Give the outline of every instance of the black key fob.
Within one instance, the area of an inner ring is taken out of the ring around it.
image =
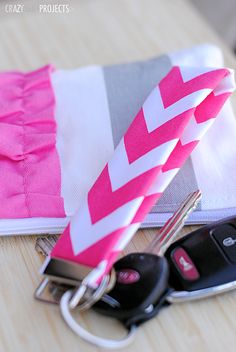
[[[153,254],[145,253],[134,253],[124,257],[117,262],[114,267],[117,275],[117,281],[113,290],[100,301],[95,304],[94,308],[102,314],[111,316],[120,320],[129,328],[132,325],[138,325],[155,316],[163,305],[170,303],[181,302],[203,298],[236,288],[236,217],[232,217],[203,227],[193,232],[174,242],[167,250],[163,258]]]
[[[171,302],[184,300],[202,298],[226,291],[230,289],[236,288],[236,217],[232,217],[203,227],[193,232],[174,242],[166,251],[165,256],[169,264],[170,271],[169,280],[169,285],[175,289],[176,293],[171,295],[177,297],[176,301],[170,297]]]
[[[117,261],[114,267],[117,277],[116,283],[113,289],[98,302],[92,307],[97,311],[105,315],[111,316],[118,319],[124,323],[128,329],[131,325],[138,325],[156,315],[160,308],[164,303],[167,292],[169,273],[167,260],[163,257],[159,257],[155,255],[147,253],[131,253]]]

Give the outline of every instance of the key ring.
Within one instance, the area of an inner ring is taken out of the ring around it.
[[[116,273],[114,269],[113,267],[109,275],[105,275],[97,289],[93,292],[93,294],[86,297],[86,289],[88,289],[88,286],[82,282],[82,284],[79,288],[81,294],[79,294],[77,298],[80,298],[80,300],[84,298],[85,298],[84,302],[79,303],[78,302],[76,306],[73,305],[73,301],[71,305],[71,301],[70,299],[69,305],[71,309],[75,308],[75,307],[79,309],[81,311],[89,309],[90,307],[102,297],[104,293],[108,292],[113,288],[116,281]]]
[[[50,276],[45,277],[35,291],[34,297],[39,300],[48,303],[59,304],[61,298],[64,293],[74,287],[73,291],[73,295],[70,304],[70,308],[72,309],[76,307],[80,310],[84,310],[88,309],[96,302],[106,293],[110,291],[114,287],[116,280],[116,271],[112,268],[109,274],[104,275],[99,283],[95,289],[93,286],[93,284],[100,275],[104,268],[100,266],[91,271],[82,281],[76,280],[79,282],[68,280],[66,279],[64,283],[62,279],[57,281],[55,276]]]
[[[129,330],[127,335],[123,338],[118,340],[107,339],[94,335],[88,331],[75,321],[71,314],[70,301],[73,294],[73,290],[69,290],[64,293],[60,301],[60,310],[63,318],[72,331],[86,341],[99,347],[114,349],[122,348],[127,346],[133,341],[134,335],[137,329],[137,325],[132,325]]]

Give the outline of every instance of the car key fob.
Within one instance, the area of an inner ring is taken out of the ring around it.
[[[211,224],[203,227],[193,232],[174,242],[166,251],[165,256],[169,264],[170,273],[169,276],[169,285],[174,289],[167,301],[174,302],[202,298],[226,291],[230,289],[236,288],[236,217],[232,217]]]
[[[152,318],[163,304],[166,296],[168,284],[169,272],[167,261],[164,257],[160,257],[149,253],[132,253],[116,261],[114,268],[116,272],[117,279],[114,288],[97,303],[93,307],[95,310],[105,315],[111,316],[120,320],[128,327],[134,324],[138,325],[143,322]]]
[[[117,276],[117,281],[112,291],[95,304],[94,308],[102,314],[111,316],[118,319],[124,323],[128,328],[133,325],[138,325],[154,317],[165,304],[170,303],[176,303],[203,298],[236,288],[236,217],[232,217],[211,224],[203,227],[195,231],[172,243],[166,251],[163,256],[149,253],[133,253],[120,259],[114,266]]]
[[[161,230],[158,237],[153,239],[145,249],[143,253],[133,253],[124,257],[117,262],[114,267],[116,272],[117,280],[115,285],[112,291],[102,297],[102,299],[93,307],[102,314],[114,317],[122,321],[128,328],[134,325],[138,325],[154,317],[159,311],[161,307],[168,304],[166,300],[171,289],[168,288],[168,279],[169,273],[167,261],[163,256],[163,246],[173,241],[176,235],[183,225],[185,220],[194,208],[201,197],[201,193],[199,190],[189,194],[172,216],[166,223]]]

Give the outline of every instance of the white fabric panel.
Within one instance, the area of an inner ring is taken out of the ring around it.
[[[168,55],[173,65],[187,66],[198,67],[198,66],[205,67],[222,67],[223,63],[223,56],[220,48],[212,44],[204,44],[185,49],[176,52],[170,53]],[[190,77],[187,78],[190,79]]]
[[[219,209],[235,207],[236,199],[236,185],[235,181],[236,167],[236,158],[232,148],[235,144],[236,136],[236,123],[230,102],[227,102],[221,111],[218,117],[191,155],[194,170],[198,185],[202,191],[203,195],[201,202],[201,210],[211,210],[211,219],[215,213]],[[173,65],[198,66],[200,61],[201,66],[220,67],[224,66],[222,53],[217,46],[205,44],[189,49],[180,51],[169,55]],[[200,211],[199,215],[201,218],[202,214]],[[194,215],[197,217],[197,213]]]
[[[195,225],[208,224],[214,221],[217,221],[224,218],[229,217],[235,216],[236,212],[236,208],[235,207],[231,208],[223,209],[193,211],[185,222],[186,225]],[[173,212],[171,213],[149,213],[144,220],[141,225],[140,228],[146,228],[159,227],[163,226],[166,222],[173,214]]]
[[[226,102],[218,117],[211,128],[208,131],[192,154],[193,165],[198,184],[203,193],[202,203],[202,210],[208,210],[235,207],[236,201],[236,184],[235,180],[236,170],[236,158],[232,148],[235,146],[236,136],[236,123],[230,103]]]
[[[73,215],[79,206],[79,202],[85,195],[102,170],[105,164],[112,154],[114,149],[112,133],[105,85],[102,68],[98,66],[91,66],[85,68],[74,70],[59,70],[53,73],[52,78],[52,82],[56,98],[56,110],[55,115],[58,126],[57,137],[57,148],[61,162],[62,184],[61,193],[64,199],[65,205],[65,211],[67,216]]]

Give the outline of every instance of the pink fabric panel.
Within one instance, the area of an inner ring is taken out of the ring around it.
[[[56,123],[54,119],[54,115],[55,101],[50,79],[51,66],[47,66],[33,72],[26,74],[15,72],[0,73],[0,183],[0,218],[52,217],[65,217],[63,201],[60,195],[61,191],[61,182],[60,163],[56,148]]]

